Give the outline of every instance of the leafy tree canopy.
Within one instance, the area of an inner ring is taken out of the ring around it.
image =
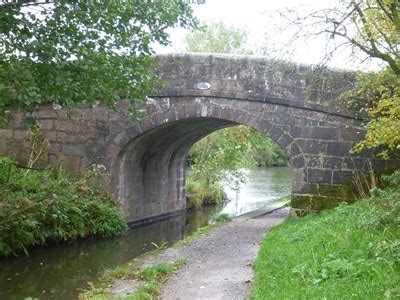
[[[356,145],[355,150],[359,151],[366,148],[383,148],[380,155],[388,158],[388,153],[393,150],[400,150],[400,2],[396,0],[375,0],[351,1],[347,0],[348,13],[339,18],[330,31],[333,37],[340,37],[345,39],[355,48],[365,53],[369,57],[377,58],[386,63],[388,67],[380,72],[360,74],[354,89],[344,96],[349,100],[354,99],[363,99],[364,108],[370,117],[366,125],[367,133],[365,139]],[[347,22],[355,29],[354,34],[349,33]]]
[[[327,48],[327,59],[331,57],[340,49],[344,47],[352,47],[354,53],[361,54],[367,58],[373,58],[385,63],[385,67],[381,72],[361,73],[353,90],[345,94],[344,97],[352,107],[362,108],[368,115],[366,126],[367,131],[366,138],[355,147],[356,152],[368,148],[381,148],[380,154],[385,157],[393,150],[400,150],[400,25],[400,1],[396,0],[339,0],[337,7],[317,11],[307,16],[295,18],[294,23],[298,24],[303,36],[313,37],[315,35],[325,34],[328,41],[334,41]]]
[[[78,106],[83,105],[94,106],[98,101],[112,108],[116,108],[116,103],[122,96],[132,103],[131,112],[134,112],[134,104],[145,99],[159,83],[155,75],[151,70],[152,62],[152,43],[159,43],[164,45],[169,43],[167,29],[176,26],[188,28],[194,26],[196,22],[193,17],[191,9],[184,1],[164,0],[144,1],[140,0],[120,1],[82,1],[52,0],[34,1],[27,0],[0,2],[0,117],[3,121],[8,108],[20,108],[33,111],[39,104],[51,102],[63,106]]]
[[[187,45],[187,50],[193,52],[225,53],[246,54],[252,53],[246,48],[247,36],[247,31],[235,27],[226,25],[221,22],[203,25],[200,29],[187,35],[185,41]]]

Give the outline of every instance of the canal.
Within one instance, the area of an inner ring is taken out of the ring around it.
[[[0,259],[0,299],[24,299],[29,297],[43,299],[76,299],[80,289],[86,288],[88,283],[96,280],[106,268],[112,268],[131,260],[143,253],[155,248],[154,244],[172,243],[206,225],[214,214],[221,212],[236,216],[262,207],[289,194],[291,190],[291,173],[290,168],[274,167],[258,168],[246,170],[249,174],[249,179],[236,190],[231,187],[226,182],[224,190],[230,200],[221,207],[208,207],[198,210],[194,210],[167,220],[142,227],[129,230],[126,234],[112,239],[84,240],[66,245],[56,245],[31,249],[28,257],[21,253],[19,257]]]

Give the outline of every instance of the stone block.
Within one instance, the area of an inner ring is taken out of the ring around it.
[[[331,197],[317,196],[313,196],[311,199],[311,208],[312,210],[321,211],[327,209],[333,208],[337,206],[342,202],[344,201],[344,199],[337,197]]]
[[[28,137],[28,131],[26,130],[14,130],[14,133],[13,138],[17,140],[26,140]]]
[[[69,156],[73,157],[76,156],[85,156],[86,152],[86,146],[81,144],[62,144],[62,153]]]
[[[326,150],[327,144],[325,141],[298,139],[297,142],[301,149],[304,154],[309,154],[322,155],[326,154]]]
[[[287,147],[286,152],[289,157],[294,157],[301,154],[300,147],[294,142],[292,143]]]
[[[311,208],[311,200],[312,196],[311,195],[297,194],[292,194],[291,199],[291,207],[295,209],[303,209],[310,210]]]
[[[307,181],[310,183],[331,183],[332,179],[332,172],[331,170],[319,169],[308,169],[307,172]]]
[[[310,168],[321,168],[323,167],[323,163],[324,157],[322,156],[310,155],[308,155],[306,156],[307,160],[307,167]]]
[[[50,166],[54,166],[58,164],[59,163],[61,158],[59,154],[49,154],[48,157],[48,163]]]
[[[353,157],[346,157],[342,158],[342,169],[347,169],[353,170],[351,169],[363,170],[367,161],[363,158]]]
[[[260,132],[266,135],[268,135],[268,133],[272,126],[269,122],[265,121],[261,121],[263,122],[260,122],[256,129]]]
[[[63,165],[72,175],[77,176],[81,174],[82,173],[80,167],[80,156],[69,156],[67,155],[63,157],[62,161]]]
[[[60,142],[64,142],[64,139],[67,134],[68,133],[62,132],[55,132],[57,133],[56,138],[57,141]]]
[[[9,139],[13,137],[13,129],[0,129],[0,139]]]
[[[70,132],[71,133],[76,133],[88,131],[90,126],[89,127],[87,122],[86,124],[81,121],[67,120],[55,120],[54,123],[54,129],[58,131]]]
[[[119,154],[121,150],[117,146],[113,145],[109,145],[106,149],[106,155],[113,158],[116,158]]]
[[[277,141],[278,141],[280,137],[284,134],[283,130],[277,126],[272,126],[268,133],[268,135],[272,140]]]
[[[310,138],[311,134],[311,127],[309,126],[290,126],[290,135],[295,138]]]
[[[349,143],[343,142],[328,142],[327,147],[327,155],[332,156],[341,156],[339,157],[348,156],[349,154],[349,152],[351,148],[351,146]]]
[[[280,135],[282,136],[278,139],[277,143],[282,149],[286,149],[287,146],[293,141],[292,137],[285,133],[286,134]]]
[[[323,162],[323,163],[322,167],[328,169],[340,169],[342,168],[342,164],[343,160],[342,157],[324,157]]]
[[[333,173],[332,182],[335,183],[351,182],[353,181],[353,177],[354,175],[352,171],[336,170],[334,170]]]
[[[50,146],[48,150],[48,153],[53,154],[60,155],[61,153],[61,144],[56,142],[49,142]]]
[[[61,136],[63,136],[62,141],[63,143],[78,144],[84,144],[89,145],[93,143],[93,139],[96,137],[93,134],[89,133],[74,133],[76,134],[68,133],[64,133],[66,134]]]
[[[332,184],[318,184],[318,188],[316,190],[318,195],[320,196],[337,198],[350,199],[354,198],[354,191],[355,193],[354,187],[352,181],[348,182],[343,183],[345,184],[340,184],[340,182]]]
[[[363,139],[365,135],[365,131],[363,129],[359,128],[349,127],[344,127],[346,128],[341,128],[340,135],[340,139],[343,141],[359,141]]]
[[[40,121],[39,119],[40,126],[41,124],[41,129],[44,130],[52,130],[53,128],[53,124],[55,122],[51,119],[41,119]]]
[[[339,138],[339,133],[338,128],[328,127],[313,127],[311,130],[311,137],[312,139],[323,140],[338,140]]]
[[[57,132],[56,132],[52,130],[41,130],[43,138],[44,138],[50,141],[57,141]]]
[[[301,168],[305,167],[306,163],[305,159],[304,159],[303,155],[299,155],[295,157],[291,157],[289,161],[292,168]]]

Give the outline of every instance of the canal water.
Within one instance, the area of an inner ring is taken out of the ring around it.
[[[227,195],[231,201],[220,207],[210,207],[189,212],[161,222],[130,230],[122,236],[110,239],[84,240],[70,244],[35,248],[30,250],[29,257],[22,254],[18,257],[0,259],[0,299],[24,299],[29,297],[43,299],[76,299],[80,289],[86,288],[88,283],[95,281],[106,268],[113,268],[130,260],[145,252],[155,248],[154,244],[172,243],[206,225],[214,214],[221,212],[236,216],[257,209],[289,194],[291,189],[291,173],[289,168],[278,168],[261,168],[249,169],[249,180],[236,190],[225,183],[224,188]]]

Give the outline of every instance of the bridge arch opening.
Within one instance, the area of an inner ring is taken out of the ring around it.
[[[205,111],[204,106],[199,105],[193,108],[186,107],[184,116],[180,117],[179,112],[165,110],[161,113],[156,114],[137,125],[122,132],[117,138],[120,144],[121,149],[114,163],[111,174],[113,191],[128,222],[137,222],[141,220],[150,218],[155,219],[186,209],[185,179],[186,159],[187,153],[194,143],[216,130],[241,124],[251,127],[269,137],[281,147],[288,157],[288,165],[292,167],[295,175],[296,170],[303,172],[304,159],[299,147],[290,135],[277,126],[271,125],[267,120],[234,108],[212,109]],[[297,181],[292,180],[292,190],[296,188]]]
[[[186,160],[186,181],[185,190],[187,202],[187,208],[198,208],[202,206],[217,205],[216,210],[234,217],[260,208],[276,200],[290,195],[292,178],[286,153],[272,140],[264,134],[245,125],[235,125],[227,128],[219,129],[211,133],[194,144],[189,151]]]

